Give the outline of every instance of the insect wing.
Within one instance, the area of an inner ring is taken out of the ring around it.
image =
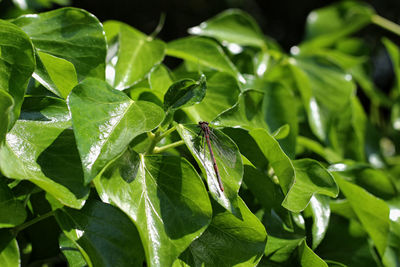
[[[223,135],[220,131],[214,130],[210,130],[210,139],[213,149],[214,153],[230,168],[234,168],[237,160],[236,155],[237,148],[234,143],[230,139],[230,138],[225,135]]]

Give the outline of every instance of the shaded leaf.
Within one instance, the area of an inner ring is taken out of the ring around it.
[[[9,267],[17,267],[21,266],[21,262],[19,249],[18,244],[16,240],[7,229],[1,229],[0,232],[0,266]]]
[[[20,28],[9,22],[0,20],[0,75],[1,117],[0,141],[6,130],[10,130],[18,118],[28,82],[35,68],[35,61],[32,43],[29,38]],[[10,95],[14,101],[11,103]]]
[[[11,190],[4,181],[0,177],[0,228],[9,227],[13,227],[23,223],[27,216],[27,214],[23,203],[15,198]]]
[[[84,10],[70,7],[69,7],[32,15],[24,15],[11,21],[27,33],[37,50],[68,61],[72,63],[76,70],[79,82],[87,77],[94,77],[104,79],[105,75],[106,42],[102,26],[96,17]]]
[[[140,242],[139,235],[134,225],[124,213],[110,205],[103,203],[99,201],[89,200],[81,210],[77,210],[68,208],[64,208],[56,213],[56,218],[66,237],[68,237],[79,250],[90,266],[138,266],[142,265],[144,258],[144,254],[142,246]]]
[[[328,267],[327,263],[322,260],[319,256],[314,253],[312,249],[308,247],[305,240],[304,239],[299,249],[299,257],[300,265],[306,267],[310,266],[314,266],[319,267],[319,266],[324,267]]]
[[[284,262],[288,260],[296,249],[302,242],[305,238],[293,239],[285,239],[276,237],[269,235],[267,245],[265,250],[265,254],[269,260],[280,263],[280,262]]]
[[[60,249],[66,258],[69,265],[70,266],[78,267],[82,267],[87,266],[87,264],[84,258],[77,245],[72,240],[68,239],[66,235],[65,234],[61,234],[59,239],[59,243]]]
[[[108,84],[103,81],[96,79],[87,79],[75,87],[69,96],[67,101],[71,113],[74,132],[83,167],[85,178],[85,182],[88,183],[99,173],[108,162],[124,151],[132,139],[140,134],[150,131],[159,125],[162,120],[164,115],[162,109],[153,103],[141,101],[133,101],[124,93],[111,88]]]
[[[165,65],[161,64],[159,65],[153,69],[149,75],[149,83],[152,90],[153,90],[160,100],[162,100],[169,87],[173,84],[173,80],[170,73],[168,69]]]
[[[175,110],[180,108],[187,107],[194,105],[202,101],[205,96],[207,87],[206,83],[206,79],[205,75],[201,75],[198,81],[195,81],[191,79],[184,79],[176,82],[171,85],[167,91],[164,96],[164,110]]]
[[[194,266],[256,266],[263,254],[267,240],[267,234],[264,227],[256,217],[247,207],[243,201],[239,197],[238,204],[242,218],[240,219],[229,212],[221,208],[217,203],[213,201],[213,218],[211,224],[201,236],[190,245],[190,252],[194,262]]]
[[[75,140],[72,130],[68,129],[71,125],[69,113],[66,105],[63,100],[49,97],[26,97],[24,102],[23,111],[20,118],[11,131],[7,134],[5,143],[0,149],[0,168],[5,176],[16,179],[25,179],[32,182],[54,196],[58,200],[65,205],[76,208],[82,207],[88,192],[88,188],[83,185],[83,173]]]
[[[102,200],[113,204],[125,212],[135,223],[139,232],[146,255],[147,266],[170,266],[178,257],[193,241],[201,235],[211,221],[211,207],[208,196],[203,183],[193,167],[185,160],[179,157],[171,156],[146,156],[137,154],[129,149],[122,156],[108,167],[101,176],[94,180],[97,189]]]
[[[152,68],[164,59],[165,43],[159,40],[154,40],[144,34],[124,23],[116,21],[108,21],[104,23],[104,27],[106,34],[109,47],[107,58],[107,69],[106,74],[107,80],[115,89],[122,90],[132,86],[141,80],[150,72]]]

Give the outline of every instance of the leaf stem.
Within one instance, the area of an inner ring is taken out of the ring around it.
[[[31,220],[13,228],[12,232],[13,232],[15,236],[21,231],[30,226],[41,221],[54,215],[56,211],[57,210],[52,210],[54,211],[51,211],[35,218]]]
[[[159,136],[159,140],[161,140],[165,137],[172,133],[172,132],[176,130],[176,126],[174,126],[172,127],[163,133]]]
[[[156,144],[171,133],[176,130],[176,126],[174,126],[169,129],[161,134],[161,133],[158,129],[154,134],[150,132],[149,131],[148,136],[151,141],[151,142],[145,154],[160,153],[155,151],[160,151],[156,149]]]
[[[185,144],[184,140],[181,140],[176,142],[160,147],[155,147],[153,150],[154,153],[161,153],[168,149],[174,148],[181,145]]]
[[[151,36],[149,36],[152,41],[158,34],[159,34],[163,27],[165,22],[166,15],[165,13],[161,13],[160,18],[158,24],[155,29],[150,35]]]
[[[397,24],[385,18],[375,14],[371,18],[372,23],[381,27],[387,30],[400,36],[400,25]]]

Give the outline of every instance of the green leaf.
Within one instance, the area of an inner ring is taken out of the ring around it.
[[[330,216],[331,212],[329,203],[330,199],[326,196],[314,194],[310,201],[309,210],[312,216],[313,223],[312,226],[312,249],[315,249],[322,241],[325,236],[326,232],[328,228]]]
[[[312,49],[316,47],[325,47],[332,44],[338,40],[359,30],[370,23],[372,16],[375,12],[370,6],[362,2],[350,1],[343,1],[332,5],[315,10],[309,14],[307,18],[305,34],[306,42],[303,43],[300,50],[305,49]]]
[[[7,229],[1,229],[0,232],[0,266],[5,267],[17,267],[21,266],[21,262],[19,249],[18,244],[16,240]]]
[[[389,207],[384,201],[370,194],[362,188],[343,179],[339,173],[335,172],[334,174],[342,192],[348,200],[350,204],[362,225],[373,241],[380,255],[383,256],[387,247],[389,228],[390,228],[389,217]]]
[[[32,44],[28,37],[20,28],[9,22],[0,20],[0,81],[1,119],[0,140],[4,136],[5,130],[10,130],[19,116],[21,107],[26,90],[28,82],[35,68],[35,59]],[[12,101],[9,96],[12,96],[13,102]]]
[[[211,224],[201,236],[191,244],[189,250],[196,266],[256,266],[264,253],[266,242],[267,244],[267,234],[264,227],[254,214],[249,210],[243,200],[238,197],[238,204],[242,218],[238,218],[231,213],[221,208],[217,203],[213,201],[213,218]]]
[[[70,116],[64,100],[48,97],[26,97],[24,103],[21,116],[11,131],[7,134],[5,143],[0,149],[0,168],[4,175],[11,178],[29,180],[49,193],[65,205],[76,208],[82,207],[88,194],[88,188],[84,186],[83,173],[80,160],[73,133],[69,128],[71,125]]]
[[[264,119],[265,118],[264,107],[264,93],[254,90],[246,90],[239,95],[238,101],[233,107],[219,115],[213,122],[218,125],[222,125],[225,127],[230,127],[235,128],[239,127],[246,130],[250,130],[256,128],[262,128],[269,129]]]
[[[87,266],[87,264],[84,258],[77,245],[64,234],[62,232],[59,239],[59,243],[60,249],[66,258],[69,265],[70,266],[78,267],[82,267]]]
[[[18,225],[24,222],[27,216],[25,208],[22,201],[16,200],[11,190],[4,181],[0,177],[0,228],[9,227],[13,227]]]
[[[230,108],[237,102],[240,91],[237,81],[230,75],[222,72],[217,72],[210,77],[207,81],[207,91],[206,95],[202,101],[198,104],[184,109],[184,110],[193,121],[211,121],[217,117],[221,113],[226,110]]]
[[[185,37],[168,43],[166,53],[168,55],[179,58],[204,66],[223,72],[230,74],[234,77],[241,82],[246,82],[242,76],[224,52],[222,48],[214,41],[210,39],[201,37]]]
[[[347,109],[348,105],[350,104],[356,88],[350,74],[347,74],[333,65],[319,62],[316,58],[299,58],[290,62],[293,75],[302,97],[303,103],[307,111],[308,121],[314,134],[323,141],[326,141],[333,118],[338,116]]]
[[[4,141],[6,134],[8,131],[10,115],[10,113],[12,110],[13,104],[14,102],[12,97],[6,91],[0,90],[0,144]]]
[[[81,157],[86,183],[88,183],[101,171],[108,162],[122,153],[129,144],[132,139],[142,133],[150,131],[159,125],[163,119],[164,115],[162,109],[153,103],[141,101],[133,101],[124,93],[112,88],[105,82],[97,79],[87,79],[75,87],[70,94],[67,101],[71,113],[74,132],[77,142],[78,149]]]
[[[184,79],[176,82],[171,85],[167,91],[164,96],[164,110],[175,110],[180,108],[187,107],[194,105],[202,101],[206,94],[206,88],[207,88],[205,75],[204,74],[200,76],[199,81],[195,81],[191,79]]]
[[[169,87],[174,83],[169,70],[165,65],[161,64],[159,65],[153,69],[149,75],[149,82],[150,86],[153,91],[158,97],[161,101],[162,100]]]
[[[69,208],[64,208],[56,213],[56,218],[65,235],[71,240],[84,256],[90,266],[141,266],[144,259],[144,254],[142,244],[141,246],[139,235],[134,225],[125,214],[113,206],[94,200],[89,200],[81,210],[77,210]]]
[[[395,88],[397,88],[399,94],[400,92],[400,52],[399,47],[388,39],[387,38],[383,38],[382,42],[383,42],[389,54],[391,60],[392,66],[394,72],[396,77],[395,84]]]
[[[28,34],[37,50],[68,61],[72,63],[76,70],[79,81],[89,77],[104,79],[105,75],[106,42],[102,26],[96,17],[84,10],[70,7],[69,7],[32,15],[25,15],[11,21]]]
[[[276,237],[269,235],[267,245],[265,250],[265,254],[269,260],[280,263],[283,262],[287,261],[292,255],[296,248],[301,244],[304,239],[305,238],[293,239],[285,239]]]
[[[125,212],[135,223],[139,232],[146,255],[147,266],[171,266],[176,259],[207,227],[211,220],[211,207],[208,196],[203,183],[193,167],[185,159],[174,156],[146,156],[137,154],[128,149],[122,156],[115,161],[103,172],[102,176],[95,179],[95,184],[100,196],[103,201],[111,203]]]
[[[304,239],[299,249],[299,257],[300,265],[304,267],[312,266],[319,267],[328,267],[327,263],[323,261],[320,257],[313,252],[313,250],[308,247],[306,242]]]
[[[303,159],[291,161],[284,153],[276,140],[263,129],[254,129],[249,132],[256,142],[269,162],[279,180],[282,189],[286,196],[282,204],[286,208],[294,212],[300,212],[306,208],[312,196],[317,193],[332,197],[336,197],[338,194],[338,188],[332,176],[321,164],[314,160],[310,159]]]
[[[33,75],[33,77],[49,90],[55,94],[65,99],[66,99],[68,95],[74,86],[78,83],[77,76],[74,65],[70,62],[66,60],[52,55],[44,52],[37,51],[37,67]]]
[[[132,86],[144,78],[151,70],[155,65],[160,64],[164,57],[166,44],[159,40],[154,40],[126,24],[116,21],[108,21],[104,23],[104,29],[106,33],[109,48],[107,56],[107,70],[106,74],[107,80],[115,89],[122,90]]]
[[[240,217],[240,211],[238,205],[238,191],[242,182],[243,170],[243,165],[240,153],[235,143],[227,136],[217,129],[210,129],[217,140],[211,140],[211,145],[213,152],[219,171],[224,190],[222,191],[219,185],[218,179],[215,172],[208,147],[205,141],[205,137],[200,138],[199,134],[201,130],[197,125],[189,124],[185,125],[179,124],[176,129],[197,162],[202,169],[207,181],[209,191],[214,199],[227,210]]]
[[[226,42],[240,45],[249,46],[265,47],[264,37],[261,30],[254,19],[248,14],[238,9],[231,9],[225,11],[195,27],[191,28],[187,31],[191,34],[212,37],[223,43]]]

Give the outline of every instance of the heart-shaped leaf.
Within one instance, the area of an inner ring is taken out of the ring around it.
[[[32,74],[35,67],[35,61],[32,43],[29,38],[20,28],[9,22],[0,20],[0,87],[1,117],[0,141],[5,132],[6,131],[10,130],[19,116],[21,107],[26,90],[28,82]],[[12,104],[9,95],[13,100]]]
[[[181,137],[185,142],[187,146],[198,163],[204,171],[205,176],[207,180],[208,187],[211,194],[214,199],[227,210],[240,217],[240,212],[237,201],[238,197],[238,191],[242,182],[243,170],[243,165],[240,153],[235,143],[227,136],[217,129],[211,129],[212,133],[211,142],[211,147],[213,151],[213,155],[216,161],[224,190],[222,191],[215,171],[208,146],[205,136],[200,136],[201,130],[197,125],[185,125],[179,124],[177,126],[177,130]]]
[[[223,43],[225,42],[242,45],[248,45],[260,47],[265,47],[264,37],[261,30],[254,19],[249,14],[237,9],[231,9],[225,11],[195,27],[190,28],[188,31],[192,34],[213,37]]]
[[[132,86],[141,80],[150,72],[152,68],[163,60],[166,46],[165,43],[159,40],[155,40],[124,23],[116,21],[108,21],[104,23],[104,27],[106,34],[109,47],[107,58],[107,70],[106,74],[107,80],[115,89],[122,90]]]
[[[92,77],[104,79],[105,75],[106,42],[103,27],[96,17],[84,10],[70,7],[68,7],[33,15],[24,15],[11,21],[28,34],[34,45],[37,50],[68,61],[73,64],[77,72],[78,80],[82,80],[87,77]],[[44,64],[43,66],[47,68],[53,66]],[[36,73],[47,72],[43,69]],[[56,70],[51,70],[56,72],[58,68],[56,64]]]
[[[164,96],[164,110],[174,110],[185,107],[189,107],[202,101],[206,94],[206,80],[205,75],[201,75],[198,81],[195,81],[191,79],[185,79],[178,81],[171,85],[167,91]]]
[[[163,110],[153,103],[142,101],[133,101],[124,93],[114,89],[105,82],[97,79],[87,79],[75,87],[69,96],[67,102],[71,113],[74,132],[82,162],[85,176],[85,182],[88,183],[99,173],[108,162],[122,153],[129,144],[132,139],[142,133],[150,131],[159,125],[163,119],[164,115]]]
[[[309,248],[305,240],[303,240],[303,241],[299,248],[299,262],[302,267],[310,266],[323,267],[328,267],[328,264],[324,261],[316,254],[314,252],[311,248]]]
[[[191,266],[256,266],[264,253],[265,247],[267,240],[267,234],[264,227],[254,214],[246,206],[242,199],[239,198],[238,205],[242,219],[238,218],[231,213],[223,209],[213,200],[213,218],[211,224],[201,236],[191,244],[188,250],[179,258]]]
[[[64,233],[79,249],[89,266],[141,266],[144,259],[144,254],[138,233],[134,225],[124,213],[112,206],[99,201],[89,200],[81,210],[67,208],[57,211],[56,218]]]
[[[83,173],[80,160],[73,133],[69,128],[71,126],[70,117],[65,101],[56,98],[46,97],[26,97],[24,103],[21,116],[11,131],[7,134],[5,143],[0,149],[0,168],[4,175],[10,178],[29,180],[49,193],[65,205],[76,208],[82,207],[88,194],[88,188],[84,186]]]
[[[193,241],[201,235],[211,221],[211,207],[208,195],[200,178],[193,167],[183,158],[172,156],[146,156],[137,154],[128,149],[124,154],[110,165],[103,173],[101,177],[97,177],[94,181],[99,194],[103,201],[113,204],[122,210],[135,222],[146,253],[146,261],[148,266],[171,266],[176,259]]]

